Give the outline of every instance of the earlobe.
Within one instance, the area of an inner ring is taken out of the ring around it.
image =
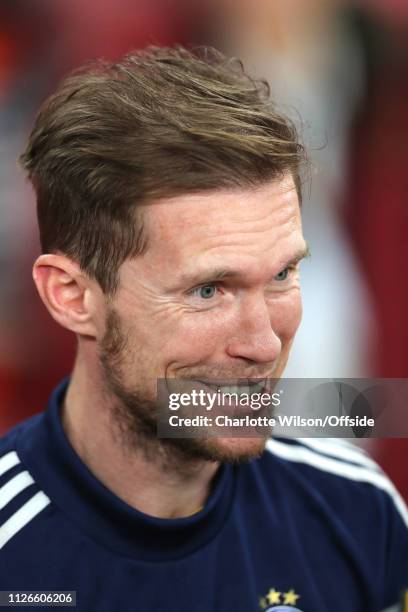
[[[92,301],[89,294],[92,290],[88,280],[75,262],[62,255],[50,254],[44,254],[39,257],[34,264],[33,271],[33,278],[41,299],[56,322],[77,334],[91,336],[96,336],[95,322],[93,318]]]

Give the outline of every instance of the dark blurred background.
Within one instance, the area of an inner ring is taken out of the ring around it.
[[[31,264],[39,252],[34,197],[15,161],[22,151],[38,107],[68,70],[94,57],[115,58],[132,49],[151,44],[212,44],[229,54],[238,55],[254,74],[268,78],[275,101],[298,125],[309,148],[313,174],[305,189],[304,228],[313,258],[303,264],[302,273],[305,314],[287,370],[287,376],[325,378],[366,377],[407,377],[408,349],[408,289],[403,277],[408,255],[408,3],[404,0],[245,0],[58,0],[0,0],[0,433],[7,431],[13,424],[45,407],[48,395],[60,378],[70,372],[74,354],[74,339],[51,320],[35,292],[31,277]],[[369,449],[408,499],[407,439],[371,441]]]

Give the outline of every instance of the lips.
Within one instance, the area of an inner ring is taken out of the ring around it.
[[[250,396],[253,394],[268,393],[268,379],[240,378],[236,379],[221,380],[217,379],[205,380],[197,380],[198,385],[202,388],[209,389],[215,392],[220,392],[224,394],[236,394],[238,397],[242,395]]]

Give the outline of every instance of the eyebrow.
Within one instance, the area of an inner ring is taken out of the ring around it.
[[[234,279],[242,276],[242,271],[230,268],[222,267],[214,267],[213,269],[205,270],[190,274],[184,274],[181,279],[181,284],[190,286],[199,285],[208,282],[214,282],[226,279]],[[298,250],[292,258],[281,266],[280,271],[295,265],[301,261],[301,260],[310,256],[310,250],[307,244],[306,246]]]

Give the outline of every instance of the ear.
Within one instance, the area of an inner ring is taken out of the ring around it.
[[[79,335],[97,337],[98,333],[97,316],[98,311],[97,304],[103,296],[102,292],[98,284],[87,277],[81,270],[78,264],[63,255],[55,254],[43,254],[35,262],[33,268],[33,278],[41,299],[56,322],[67,329]]]

